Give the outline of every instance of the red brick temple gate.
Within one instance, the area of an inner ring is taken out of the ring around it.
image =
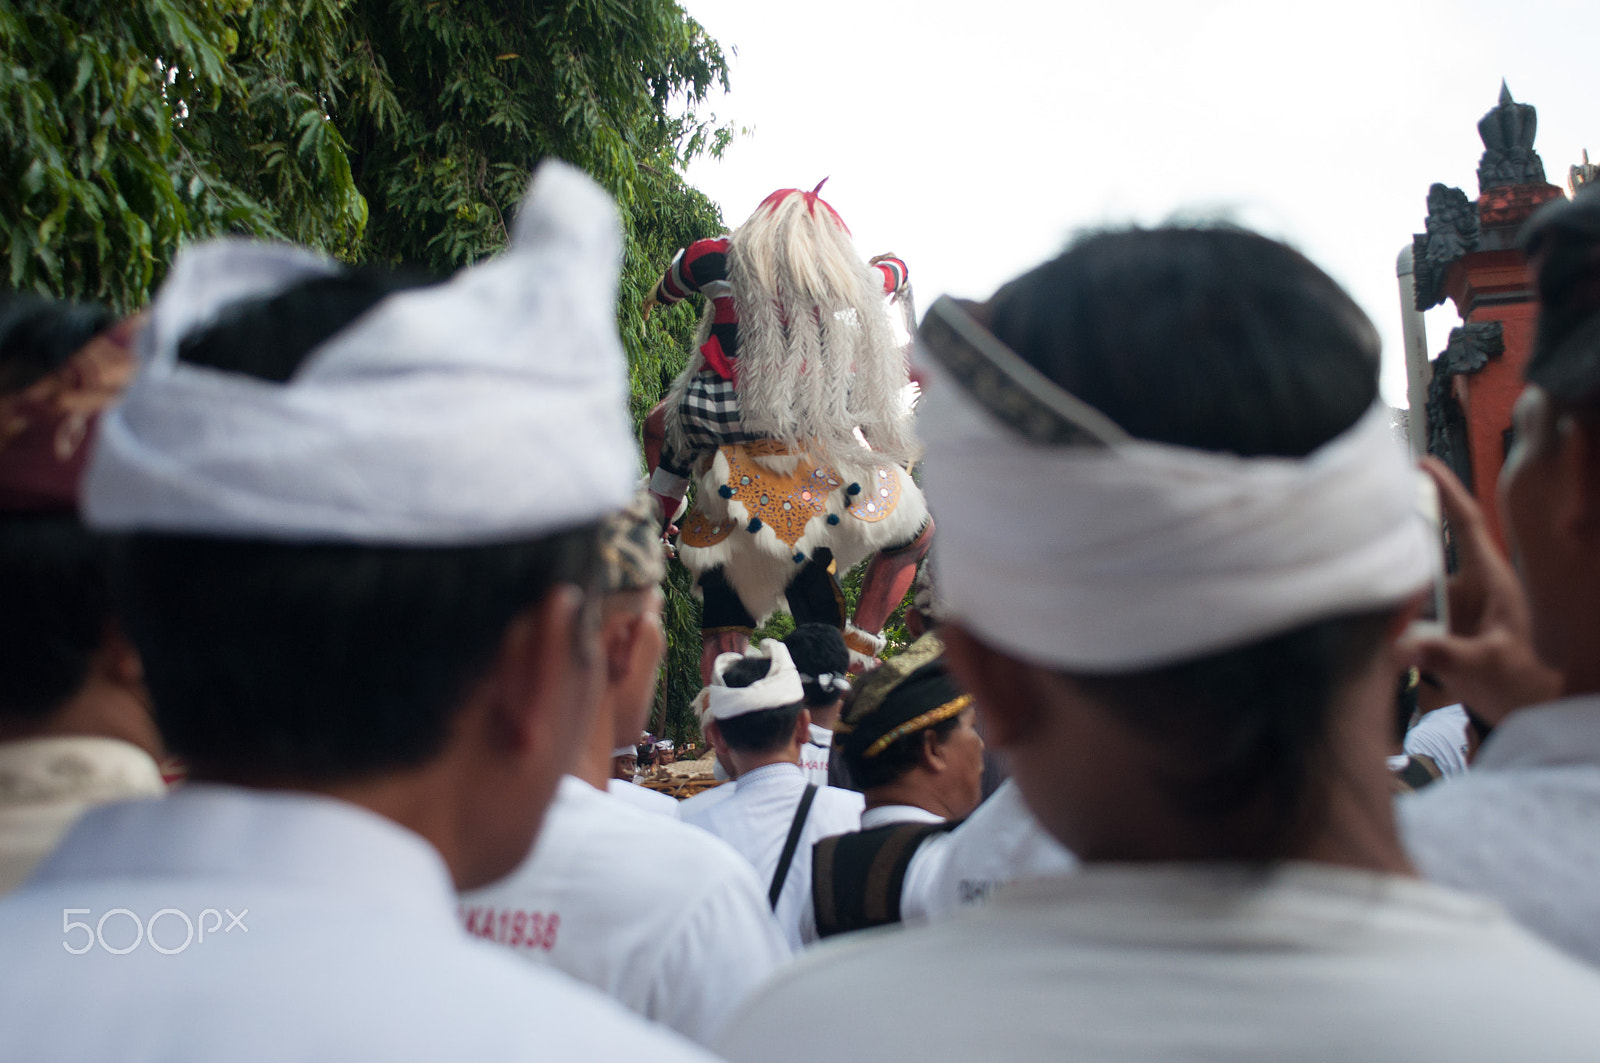
[[[1478,167],[1480,195],[1473,202],[1459,189],[1436,184],[1429,189],[1426,231],[1414,237],[1412,252],[1416,309],[1422,312],[1451,299],[1464,324],[1451,332],[1446,349],[1433,362],[1426,403],[1426,450],[1451,466],[1484,507],[1497,536],[1504,542],[1496,510],[1495,486],[1511,440],[1511,410],[1522,387],[1522,371],[1533,342],[1537,307],[1524,256],[1517,248],[1517,236],[1537,206],[1564,195],[1562,188],[1547,182],[1542,161],[1533,148],[1537,120],[1534,106],[1515,102],[1503,83],[1499,104],[1477,124],[1485,148]]]

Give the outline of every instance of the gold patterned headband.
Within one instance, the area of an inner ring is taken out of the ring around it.
[[[972,694],[962,694],[953,700],[921,714],[893,729],[873,742],[861,755],[865,758],[871,758],[879,754],[895,741],[904,736],[931,726],[958,714],[972,702]]]

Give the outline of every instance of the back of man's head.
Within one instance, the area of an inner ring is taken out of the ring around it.
[[[1370,321],[1338,285],[1296,251],[1255,234],[1227,228],[1172,228],[1098,233],[1008,284],[973,314],[994,336],[1055,385],[1133,439],[1244,458],[1303,458],[1364,425],[1377,397],[1379,339]],[[1061,667],[1075,684],[1167,758],[1166,790],[1199,823],[1254,807],[1270,808],[1280,836],[1302,820],[1308,795],[1320,774],[1331,709],[1340,691],[1376,657],[1401,593],[1368,607],[1322,607],[1304,595],[1279,600],[1313,618],[1306,622],[1263,622],[1222,649],[1183,657],[1162,646],[1143,654],[1161,663]],[[1173,582],[1135,586],[1152,574],[1142,563],[1123,576],[1121,602],[1149,598],[1168,605],[1169,646],[1216,639],[1216,617],[1197,616],[1189,631],[1176,631],[1177,619],[1194,611]],[[1039,645],[1108,628],[1118,618],[1104,613],[1032,623]],[[1053,575],[1041,567],[1033,586],[991,590],[1002,596],[1013,591],[1038,609]],[[1036,527],[1041,543],[1055,534],[1044,514],[1006,513],[1014,527]],[[1099,659],[1138,661],[1138,649],[1102,641]],[[1054,498],[1035,486],[1035,506],[1094,506],[1080,498]],[[1253,577],[1240,571],[1232,579],[1243,590]],[[930,427],[930,476],[937,457]],[[975,482],[999,471],[966,473]],[[1083,510],[1084,526],[1103,516]],[[948,577],[959,558],[946,556]],[[1183,524],[1169,516],[1167,531]]]
[[[173,750],[189,759],[199,773],[219,777],[328,783],[417,767],[440,751],[460,702],[494,653],[512,619],[561,583],[593,585],[598,555],[592,526],[516,542],[452,546],[378,545],[342,542],[281,542],[227,537],[142,533],[125,538],[115,556],[117,600],[143,658],[159,720]],[[412,286],[396,277],[369,273],[308,280],[270,298],[233,307],[215,326],[186,338],[179,348],[180,361],[281,386],[291,384],[305,357],[392,292]]]
[[[800,674],[805,691],[804,705],[812,709],[830,706],[836,703],[849,688],[846,676],[849,666],[849,653],[840,630],[832,625],[817,623],[798,624],[783,640]]]
[[[1535,267],[1540,309],[1536,340],[1524,373],[1527,380],[1561,403],[1591,405],[1600,393],[1600,186],[1584,186],[1571,201],[1561,201],[1544,208],[1531,220],[1524,242]]]
[[[794,741],[799,715],[805,706],[802,700],[791,704],[749,712],[736,716],[717,720],[717,726],[725,742],[736,752],[752,755],[770,754],[781,750]],[[724,685],[730,688],[746,688],[768,676],[772,662],[765,657],[746,657],[729,666],[722,674]]]
[[[116,319],[106,308],[21,295],[0,295],[0,433],[6,436],[0,454],[0,612],[0,727],[18,734],[40,725],[86,684],[95,655],[103,649],[113,625],[106,577],[104,540],[84,527],[77,514],[77,490],[84,450],[97,410],[113,398],[123,379],[106,380],[94,360],[74,358]],[[116,344],[108,344],[109,356],[126,355]]]
[[[349,271],[321,256],[281,246],[222,240],[184,252],[148,314],[141,376],[105,422],[85,487],[86,518],[118,536],[113,590],[144,661],[158,716],[173,745],[204,778],[317,788],[418,768],[459,737],[458,716],[493,668],[516,669],[504,650],[521,617],[533,618],[561,584],[593,591],[597,572],[596,523],[626,500],[638,454],[626,427],[625,371],[612,304],[619,238],[613,206],[592,182],[559,163],[541,167],[503,255],[430,286],[377,271]],[[557,625],[572,659],[546,661],[553,687],[587,674],[594,632],[567,594]],[[488,695],[511,707],[529,700],[528,677],[509,673]],[[581,722],[585,705],[566,706]]]

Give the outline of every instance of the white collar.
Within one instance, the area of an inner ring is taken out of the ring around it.
[[[897,823],[920,823],[931,824],[944,823],[946,818],[917,806],[899,804],[874,806],[865,810],[861,816],[861,829],[866,830]]]
[[[145,750],[119,739],[100,736],[47,736],[0,743],[0,806],[17,806],[38,803],[83,800],[106,801],[138,796],[157,796],[166,790],[158,766]]]
[[[735,792],[740,793],[747,793],[755,790],[792,788],[795,781],[805,782],[805,772],[796,762],[779,762],[766,765],[743,774],[735,781]]]
[[[441,855],[424,838],[384,817],[353,804],[329,797],[294,791],[266,791],[210,784],[187,784],[163,799],[118,802],[89,811],[75,826],[58,849],[36,872],[33,882],[156,876],[192,878],[218,878],[280,884],[358,899],[363,906],[401,908],[447,924],[454,920],[455,890]]]
[[[1600,765],[1600,695],[1582,695],[1555,700],[1515,711],[1497,725],[1473,763],[1473,770],[1494,770],[1579,764]]]
[[[812,723],[809,727],[810,744],[831,750],[831,744],[834,732],[828,728],[817,725]]]

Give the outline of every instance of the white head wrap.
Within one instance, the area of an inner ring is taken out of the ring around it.
[[[119,406],[103,417],[83,496],[88,523],[106,529],[202,533],[253,538],[437,545],[506,541],[537,536],[587,522],[627,503],[639,461],[626,409],[626,368],[614,321],[621,240],[615,210],[603,191],[577,169],[552,161],[541,166],[522,205],[507,251],[441,284],[392,294],[311,353],[291,381],[282,384],[178,361],[178,343],[241,300],[267,298],[305,280],[338,273],[338,264],[303,249],[238,240],[215,241],[183,251],[155,301],[140,342],[145,366]]]
[[[637,748],[633,746],[622,746],[614,748],[611,754],[613,759],[626,756],[636,756],[637,752]]]
[[[726,719],[758,711],[783,707],[803,701],[804,692],[800,676],[785,645],[780,640],[764,639],[757,650],[746,654],[726,653],[719,655],[713,663],[712,682],[697,695],[693,703],[703,727],[711,719]],[[767,658],[771,662],[766,676],[746,687],[730,688],[725,685],[724,675],[731,666],[746,657]]]
[[[824,672],[816,676],[800,673],[801,683],[815,683],[822,692],[842,695],[851,691],[851,685],[844,674],[836,674]]]
[[[1416,509],[1416,471],[1391,433],[1386,409],[1378,405],[1347,432],[1304,458],[1247,458],[1111,436],[1101,422],[1084,424],[1084,435],[1108,440],[1102,446],[1040,446],[1000,421],[924,353],[927,370],[919,416],[928,447],[923,483],[940,525],[935,545],[941,592],[953,616],[976,634],[1032,663],[1057,669],[1110,673],[1146,670],[1237,647],[1318,619],[1398,603],[1424,586],[1437,568],[1438,545]],[[1041,401],[1059,413],[1078,401],[1057,387]]]

